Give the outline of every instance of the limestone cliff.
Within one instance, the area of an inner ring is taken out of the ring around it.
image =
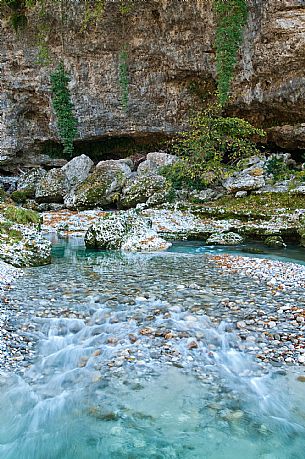
[[[200,96],[215,88],[215,51],[213,47],[215,27],[211,0],[134,0],[130,11],[122,16],[118,9],[118,0],[107,1],[103,17],[95,24],[82,28],[83,1],[69,0],[69,14],[62,15],[57,5],[48,12],[49,26],[46,37],[52,64],[42,66],[37,63],[37,37],[35,33],[35,22],[40,21],[33,14],[26,29],[16,35],[4,15],[1,19],[0,42],[0,168],[5,169],[25,162],[32,163],[46,160],[39,155],[45,142],[57,139],[54,117],[50,107],[50,72],[62,57],[72,76],[70,88],[79,123],[80,141],[94,141],[110,136],[129,135],[139,137],[174,133],[186,125],[190,111],[200,107],[202,103]],[[270,139],[279,146],[290,149],[305,148],[305,45],[305,0],[249,0],[250,14],[232,88],[232,98],[227,111],[247,118],[259,126],[270,128]],[[128,57],[129,99],[127,112],[122,107],[119,80],[119,57],[121,50],[126,48]]]

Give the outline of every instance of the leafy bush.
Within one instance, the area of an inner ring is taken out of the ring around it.
[[[246,121],[239,118],[225,117],[222,115],[220,106],[217,104],[208,107],[205,111],[192,118],[190,122],[190,130],[183,132],[173,146],[174,153],[181,157],[181,161],[171,166],[163,168],[162,172],[171,182],[175,188],[182,187],[202,189],[211,183],[223,178],[227,176],[238,167],[240,160],[260,153],[254,141],[264,137],[264,131],[256,128]]]
[[[276,181],[283,180],[287,178],[291,175],[291,171],[285,162],[283,158],[274,156],[270,157],[272,158],[269,158],[265,165],[265,169],[267,173],[268,174],[273,176],[274,181]]]

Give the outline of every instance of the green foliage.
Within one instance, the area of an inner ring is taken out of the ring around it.
[[[272,156],[266,163],[265,168],[267,174],[272,175],[275,182],[276,181],[283,180],[287,178],[291,175],[291,171],[285,162],[281,157]]]
[[[27,25],[27,17],[21,12],[15,11],[13,12],[12,13],[10,19],[11,24],[14,30],[17,32],[20,30],[24,29]]]
[[[8,196],[7,195],[7,194],[1,186],[0,189],[0,203],[5,202]]]
[[[94,4],[89,0],[85,0],[85,13],[83,22],[82,27],[85,30],[92,21],[96,21],[100,18],[101,18],[104,12],[105,6],[105,0],[95,0]]]
[[[124,111],[127,111],[128,107],[129,97],[129,91],[128,84],[129,86],[128,69],[128,55],[126,47],[125,49],[124,49],[120,52],[119,57],[119,81],[121,93],[121,104]]]
[[[0,242],[5,242],[16,243],[22,240],[23,237],[21,232],[18,230],[12,229],[12,223],[8,222],[0,222]]]
[[[119,5],[119,11],[122,15],[126,15],[130,13],[132,11],[133,3],[131,0],[120,0]]]
[[[77,135],[77,120],[73,112],[74,107],[72,103],[68,86],[70,79],[65,70],[63,63],[60,63],[56,69],[51,75],[52,103],[57,119],[57,127],[59,135],[64,147],[63,152],[66,156],[71,157],[73,154],[73,141]]]
[[[32,190],[25,190],[21,191],[13,191],[15,192],[11,193],[11,197],[15,203],[21,204],[25,203],[27,199],[31,198],[33,194]]]
[[[12,205],[8,205],[2,212],[3,216],[12,222],[25,225],[31,223],[35,224],[39,224],[41,223],[41,219],[40,215],[36,212],[32,210],[21,208],[23,207],[17,207]]]
[[[209,178],[215,178],[210,175],[212,174],[207,174],[205,169],[200,167],[200,165],[194,165],[189,158],[181,158],[179,161],[171,165],[163,166],[160,170],[160,174],[166,177],[172,188],[177,190],[184,189],[192,189],[201,190],[206,188],[209,182]]]
[[[200,113],[190,120],[190,130],[182,133],[176,142],[173,146],[174,153],[182,158],[182,162],[169,167],[163,170],[163,174],[172,182],[173,186],[188,185],[187,188],[201,188],[227,176],[235,170],[238,166],[240,161],[244,158],[261,154],[253,140],[258,139],[265,136],[264,131],[256,128],[246,121],[242,119],[234,117],[226,117],[222,116],[220,105],[216,104],[208,107],[204,112]]]
[[[233,76],[237,53],[242,40],[243,29],[247,21],[248,13],[247,0],[214,0],[214,8],[217,24],[215,40],[216,54],[217,86],[218,85],[219,100],[222,106],[227,102],[229,96],[230,86]]]

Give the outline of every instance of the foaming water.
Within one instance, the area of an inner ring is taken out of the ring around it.
[[[23,375],[3,375],[0,381],[0,457],[4,459],[141,458],[265,458],[303,458],[305,443],[305,415],[304,385],[296,379],[296,375],[270,369],[258,364],[254,357],[242,351],[239,339],[234,335],[230,323],[215,321],[213,311],[217,311],[220,294],[235,295],[237,286],[230,285],[225,278],[219,279],[217,272],[203,256],[189,254],[133,255],[87,253],[65,246],[57,249],[65,252],[66,259],[60,258],[50,267],[29,270],[11,294],[11,298],[23,305],[24,300],[34,316],[39,353],[35,362]],[[55,318],[53,312],[63,307],[68,312]],[[46,308],[50,309],[49,318],[39,313]],[[249,284],[241,287],[251,293]]]

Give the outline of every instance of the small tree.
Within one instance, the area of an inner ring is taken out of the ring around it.
[[[235,117],[224,117],[219,104],[210,105],[204,112],[198,114],[190,120],[190,129],[182,133],[174,144],[173,149],[176,154],[181,157],[181,160],[172,166],[166,166],[163,170],[164,175],[169,179],[176,188],[186,187],[191,188],[203,188],[213,182],[225,177],[238,167],[238,163],[243,159],[260,153],[254,141],[266,136],[263,130],[254,127],[248,122],[242,119]]]

